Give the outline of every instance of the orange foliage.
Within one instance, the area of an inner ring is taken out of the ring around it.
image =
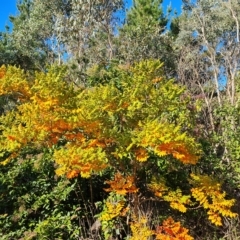
[[[15,141],[16,139],[16,137],[14,136],[8,135],[10,136],[7,136],[8,139],[12,141]]]
[[[74,178],[78,176],[80,171],[78,170],[72,170],[68,171],[66,175],[68,179]]]
[[[121,195],[125,195],[128,193],[135,193],[139,190],[137,189],[134,183],[134,177],[132,176],[128,176],[124,178],[120,172],[119,172],[115,174],[114,180],[111,181],[111,180],[104,182],[110,185],[110,188],[104,189],[105,191],[110,192],[116,192],[116,193]]]
[[[83,134],[81,133],[74,133],[68,132],[64,134],[64,138],[65,136],[66,140],[71,141],[75,141],[79,143],[83,143],[85,140],[85,138]]]
[[[155,77],[152,81],[152,83],[157,83],[163,80],[163,78],[161,77],[157,77],[156,79]]]
[[[6,73],[6,67],[3,65],[4,66],[0,67],[0,79],[4,77]]]
[[[105,148],[106,146],[105,142],[103,141],[105,140],[101,141],[97,139],[93,139],[93,141],[92,139],[88,145],[88,147],[98,147]]]
[[[179,160],[185,164],[196,164],[199,158],[200,157],[194,154],[191,154],[187,148],[188,146],[184,145],[186,144],[175,142],[168,142],[170,143],[165,143],[161,144],[157,147],[157,151],[162,155],[170,155],[170,154],[175,158]]]
[[[193,236],[192,238],[188,233],[189,230],[181,226],[180,222],[175,222],[172,217],[170,217],[164,221],[163,222],[162,226],[157,226],[155,233],[156,235],[156,239],[163,240],[193,240]]]
[[[145,149],[141,147],[140,147],[136,149],[135,152],[136,159],[140,162],[144,162],[147,161],[148,157],[148,153],[147,153],[146,149]]]
[[[92,120],[88,121],[83,120],[77,124],[77,126],[82,128],[83,130],[84,128],[84,132],[86,132],[88,134],[94,134],[95,136],[99,136],[100,126],[100,122],[98,121],[90,121]]]

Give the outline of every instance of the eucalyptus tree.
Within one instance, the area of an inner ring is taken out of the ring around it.
[[[46,0],[25,0],[19,2],[17,6],[19,11],[18,16],[11,16],[10,19],[13,24],[13,28],[11,34],[12,46],[20,51],[34,63],[38,69],[44,69],[45,64],[51,64],[55,62],[59,64],[67,60],[71,60],[77,68],[73,70],[82,72],[86,65],[96,62],[111,60],[113,53],[112,39],[114,35],[114,15],[123,5],[122,0],[116,0],[112,1],[108,0],[88,0],[54,0],[50,1]]]
[[[67,53],[65,56],[69,59],[69,63],[76,82],[84,82],[86,78],[85,75],[86,69],[94,64],[99,64],[108,65],[113,58],[115,51],[113,40],[114,36],[114,32],[118,23],[117,12],[123,8],[123,0],[69,0],[71,9],[68,15],[64,14],[58,14],[56,17],[56,23],[54,27],[57,39],[64,47]]]
[[[235,81],[240,64],[239,59],[240,54],[239,43],[239,34],[240,6],[238,0],[222,0],[218,1],[210,0],[200,0],[195,3],[189,1],[185,1],[185,10],[181,17],[180,26],[181,30],[177,42],[178,46],[180,46],[181,58],[185,61],[179,65],[179,77],[181,80],[186,82],[189,75],[190,66],[195,72],[194,78],[198,86],[205,95],[205,88],[209,88],[211,85],[211,94],[216,93],[218,105],[222,106],[225,94],[231,105],[236,105],[236,85]]]
[[[240,6],[239,1],[235,0],[206,0],[190,1],[184,0],[183,13],[180,18],[179,23],[180,32],[176,41],[175,45],[179,55],[177,62],[177,72],[178,80],[187,86],[190,91],[195,94],[195,99],[199,99],[203,100],[203,110],[200,121],[204,136],[211,138],[211,150],[218,158],[217,162],[213,167],[219,170],[221,167],[221,174],[228,175],[228,181],[234,182],[235,186],[240,183],[239,173],[240,165],[240,151],[239,144],[240,130],[239,125],[240,121],[239,114],[240,110],[239,105],[240,98],[239,94],[240,84],[239,80],[240,56],[239,30],[240,16]]]

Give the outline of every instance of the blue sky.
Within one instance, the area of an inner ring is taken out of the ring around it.
[[[17,10],[16,5],[18,0],[0,0],[1,7],[0,8],[0,31],[5,31],[5,26],[10,24],[8,19],[9,15],[15,15],[17,14]],[[171,0],[173,1],[168,0],[164,0],[163,4],[164,8],[170,4],[171,3],[172,8],[178,10],[176,11],[180,12],[182,0]]]
[[[5,25],[9,24],[9,20],[8,19],[9,15],[16,15],[17,11],[16,4],[17,4],[17,0],[0,0],[1,5],[0,10],[0,31],[4,31],[5,29]]]

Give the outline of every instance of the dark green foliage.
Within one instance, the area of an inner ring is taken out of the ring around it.
[[[160,37],[161,33],[165,30],[168,20],[163,14],[163,11],[161,6],[162,0],[137,0],[133,2],[133,6],[127,13],[125,23],[122,28],[119,29],[120,32],[119,37],[120,44],[119,55],[126,61],[132,62],[136,59],[140,60],[150,58],[155,58],[159,57],[160,51]]]
[[[171,9],[166,16],[163,12],[162,4],[162,0],[134,0],[133,3],[133,7],[127,12],[125,22],[123,26],[119,30],[119,37],[116,38],[118,48],[117,51],[117,57],[122,60],[128,63],[132,63],[137,60],[152,59],[161,59],[161,61],[165,63],[166,72],[169,76],[173,76],[175,71],[174,60],[175,57],[173,51],[173,34],[177,34],[176,29],[175,32],[167,30],[167,26],[170,21],[169,14],[171,13]],[[177,25],[173,23],[175,27]]]
[[[65,178],[56,177],[54,170],[54,163],[50,152],[44,149],[39,151],[25,150],[21,157],[16,159],[6,166],[1,166],[0,173],[0,238],[8,240],[11,239],[68,239],[72,240],[77,239],[81,236],[87,237],[92,232],[89,230],[94,221],[94,215],[96,210],[93,203],[104,199],[99,190],[103,188],[103,179],[95,179],[94,177],[90,180],[77,179],[70,181]]]
[[[1,32],[0,35],[0,65],[4,65],[2,64],[9,65],[15,65],[20,67],[23,69],[29,70],[36,69],[37,67],[29,56],[24,53],[21,48],[17,48],[14,43],[14,39],[13,39],[11,34],[9,33],[5,33]]]

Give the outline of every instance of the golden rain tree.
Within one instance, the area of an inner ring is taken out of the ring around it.
[[[147,189],[153,192],[156,198],[169,203],[171,208],[184,212],[199,202],[208,210],[209,218],[215,225],[221,225],[220,216],[236,217],[230,210],[234,203],[233,199],[224,201],[225,194],[210,181],[205,181],[204,177],[192,175],[193,180],[189,185],[188,193],[184,194],[181,188],[181,182],[175,182],[175,188],[168,183],[167,174],[172,171],[183,171],[187,177],[190,177],[184,169],[197,163],[201,156],[201,147],[191,135],[189,130],[193,127],[193,114],[189,107],[190,98],[184,89],[165,77],[162,68],[162,63],[156,60],[150,60],[137,63],[132,66],[118,66],[117,84],[115,81],[90,87],[76,87],[66,82],[66,70],[62,68],[51,67],[47,73],[37,72],[33,76],[15,67],[0,67],[0,95],[11,96],[11,108],[0,117],[0,148],[1,164],[9,164],[25,147],[36,148],[46,147],[52,149],[54,159],[57,165],[56,174],[72,178],[79,176],[86,178],[99,175],[109,169],[112,173],[113,179],[106,182],[111,187],[104,189],[112,194],[120,201],[115,201],[118,207],[114,207],[109,199],[105,201],[105,206],[98,219],[113,224],[115,219],[128,216],[132,219],[131,228],[135,237],[136,226],[146,226],[146,236],[155,235],[160,239],[172,239],[166,232],[167,228],[157,232],[147,229],[147,219],[138,214],[140,203],[139,195],[142,189],[138,182],[144,171]],[[177,223],[176,236],[179,231],[188,237],[181,239],[191,239],[185,230]],[[206,192],[210,186],[211,190],[204,200],[200,195]],[[208,202],[212,200],[217,202],[214,207]],[[175,222],[171,219],[164,222],[164,226],[169,222]],[[195,185],[191,190],[190,184]],[[92,79],[95,71],[92,71]]]

